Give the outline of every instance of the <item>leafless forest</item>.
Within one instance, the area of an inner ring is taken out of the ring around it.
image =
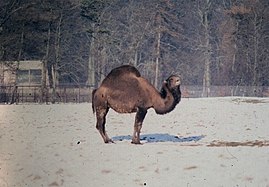
[[[199,85],[204,87],[229,85],[230,86],[269,86],[269,0],[153,0],[149,1],[143,0],[8,0],[10,1],[0,0],[0,61],[4,62],[11,68],[15,67],[14,61],[30,60],[37,59],[42,61],[49,78],[49,84],[53,84],[56,75],[60,83],[80,83],[97,86],[105,75],[113,68],[122,64],[134,64],[155,86],[159,86],[161,81],[171,73],[176,73],[182,76],[184,85]]]

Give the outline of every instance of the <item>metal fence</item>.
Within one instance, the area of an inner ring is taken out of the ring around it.
[[[91,93],[94,87],[87,85],[58,85],[55,90],[55,95],[51,88],[46,88],[47,91],[44,99],[44,95],[41,99],[41,86],[16,86],[18,87],[10,86],[0,86],[0,103],[31,103],[52,102],[53,100],[57,103],[69,103],[71,102],[76,103],[87,102],[91,102]],[[205,90],[202,86],[189,86],[183,85],[181,88],[182,93],[182,97],[188,98],[207,97],[213,97],[236,96],[249,97],[253,96],[258,97],[269,97],[269,87],[240,86],[211,86]]]
[[[55,90],[55,92],[53,92],[52,88],[47,87],[44,95],[42,92],[41,86],[37,85],[39,86],[16,86],[18,87],[10,86],[0,86],[0,103],[25,103],[29,102],[32,103],[51,102],[53,101],[57,103],[67,103],[71,102],[76,103],[87,102],[91,102],[91,93],[93,88],[91,86],[85,85],[58,85]]]
[[[267,86],[209,86],[211,87],[205,89],[201,86],[182,86],[181,89],[183,97],[195,98],[200,97],[220,97],[231,96],[250,97],[269,97],[269,87]]]

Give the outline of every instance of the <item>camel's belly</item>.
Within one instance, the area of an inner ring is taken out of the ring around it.
[[[109,104],[109,107],[116,111],[116,112],[121,113],[133,113],[137,111],[137,107],[134,106],[130,104],[126,103],[127,104]]]
[[[133,94],[127,94],[123,91],[117,90],[112,93],[108,94],[106,98],[107,98],[108,106],[114,110],[119,113],[130,113],[137,112],[138,107],[139,108],[143,108],[145,107],[145,103],[143,99],[142,98],[137,95],[139,95],[135,89],[132,93]]]

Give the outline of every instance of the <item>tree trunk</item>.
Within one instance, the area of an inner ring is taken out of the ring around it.
[[[55,103],[56,101],[56,92],[57,76],[58,65],[60,64],[60,48],[61,32],[62,17],[62,13],[61,11],[56,31],[55,42],[55,62],[56,63],[52,64],[52,103]]]
[[[92,36],[91,37],[89,53],[88,68],[88,77],[87,84],[90,86],[95,86],[95,64],[94,55],[95,39],[95,34],[96,33],[92,32]],[[95,25],[93,23],[92,27],[94,31],[95,29]]]
[[[47,41],[46,52],[45,56],[43,60],[42,75],[41,88],[40,101],[41,103],[46,102],[48,102],[47,97],[48,93],[47,86],[47,75],[48,59],[50,43],[51,29],[51,24],[50,22],[48,26]]]
[[[105,65],[109,63],[107,63],[108,59],[107,61],[107,55],[105,45],[100,52],[99,58],[100,56],[99,64],[100,62],[100,66],[99,70],[100,74],[99,87],[102,81],[103,79],[104,81],[106,70]]]
[[[159,26],[157,33],[157,51],[156,56],[155,71],[155,76],[154,85],[156,89],[158,87],[158,83],[159,69],[160,52],[160,46],[161,34],[160,23]]]
[[[259,21],[257,17],[257,15],[258,14],[254,13],[254,39],[253,37],[254,43],[254,49],[253,53],[254,53],[253,75],[253,81],[252,85],[254,86],[258,86],[258,47],[259,43],[258,39],[259,29]]]
[[[52,103],[54,104],[56,101],[56,84],[57,78],[56,73],[57,75],[55,68],[56,70],[55,65],[54,63],[52,66],[52,84],[53,82],[52,87]]]
[[[210,93],[211,79],[211,73],[210,69],[211,63],[211,55],[212,49],[211,47],[209,35],[210,33],[208,17],[208,13],[210,5],[210,0],[206,0],[206,4],[207,8],[206,9],[203,13],[202,19],[203,21],[203,25],[205,33],[204,37],[204,48],[205,46],[204,55],[205,61],[204,68],[203,87],[203,96],[206,97],[204,96],[208,97]]]
[[[232,72],[235,72],[235,63],[236,59],[237,49],[236,39],[235,37],[234,46],[234,50],[232,62]],[[238,32],[238,28],[239,24],[237,20],[236,21],[236,32]]]
[[[18,86],[17,84],[18,74],[20,63],[22,51],[24,40],[24,23],[23,23],[20,41],[19,46],[19,51],[16,64],[15,71],[15,76],[14,85],[12,91],[11,100],[10,104],[15,104],[13,103],[17,102],[17,92]]]
[[[138,63],[138,52],[136,48],[135,50],[134,61],[133,65],[136,67],[137,67]]]

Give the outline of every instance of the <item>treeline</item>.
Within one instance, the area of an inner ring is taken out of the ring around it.
[[[106,74],[113,68],[122,64],[133,64],[157,87],[169,74],[176,73],[182,75],[184,85],[202,85],[206,88],[212,85],[269,86],[269,0],[153,0],[149,1],[143,0],[8,0],[10,1],[0,0],[0,61],[16,61],[41,59],[48,71],[50,84],[53,84],[53,75],[57,76],[61,83],[86,83],[97,86]]]

